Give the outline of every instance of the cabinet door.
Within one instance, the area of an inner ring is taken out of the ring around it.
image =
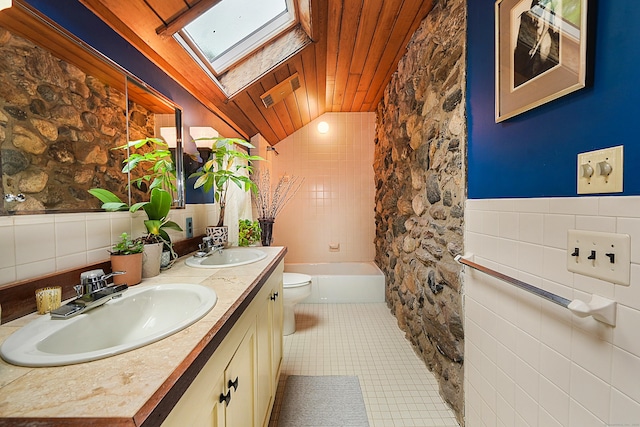
[[[274,390],[272,374],[272,340],[271,297],[272,293],[270,293],[258,312],[256,324],[257,362],[256,360],[257,373],[256,396],[256,417],[259,422],[258,426],[267,425],[269,420],[264,420],[270,412],[269,410],[274,394]]]
[[[220,396],[227,392],[224,381],[224,367],[210,361],[205,366],[162,424],[163,427],[205,426],[210,427],[225,427],[225,412],[224,403],[220,403]]]
[[[276,298],[272,300],[270,306],[271,310],[272,328],[272,353],[271,357],[272,363],[272,377],[274,381],[274,393],[277,386],[283,351],[283,299],[282,278],[282,274],[278,275],[277,274],[278,280],[272,293]]]
[[[225,372],[225,385],[231,393],[231,398],[226,410],[226,417],[225,415],[226,426],[233,427],[245,427],[254,426],[254,412],[255,370],[254,366],[255,342],[255,328],[252,324],[233,357],[229,363]]]

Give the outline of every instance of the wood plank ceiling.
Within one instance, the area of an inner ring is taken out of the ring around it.
[[[207,8],[218,0],[79,0],[197,98],[201,102],[220,117],[219,123],[199,125],[214,125],[222,135],[249,138],[259,132],[272,146],[326,112],[362,112],[375,110],[412,34],[433,7],[434,0],[310,0],[311,29],[309,36],[314,41],[301,51],[275,67],[230,99],[224,93],[174,39],[163,34],[159,29],[170,28],[186,16],[198,14],[201,9]],[[265,108],[260,98],[262,94],[297,71],[302,86],[283,101],[270,108]]]

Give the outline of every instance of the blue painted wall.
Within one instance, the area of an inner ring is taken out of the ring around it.
[[[595,13],[595,43],[588,47],[594,55],[593,85],[498,124],[494,117],[494,0],[468,0],[468,86],[467,90],[469,138],[468,165],[468,196],[475,199],[490,198],[576,196],[577,153],[624,144],[624,195],[640,195],[640,179],[635,172],[635,164],[640,158],[640,75],[640,0],[590,1],[590,13]]]
[[[28,3],[62,27],[79,38],[170,99],[182,108],[183,126],[184,131],[191,126],[201,126],[210,122],[215,115],[195,98],[108,26],[77,0],[27,0]],[[207,194],[200,190],[192,190],[195,178],[186,182],[186,203],[204,203],[213,201],[213,194]]]

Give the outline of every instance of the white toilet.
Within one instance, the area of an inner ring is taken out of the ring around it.
[[[311,294],[311,276],[305,274],[284,272],[283,275],[283,308],[284,312],[283,325],[283,335],[288,335],[293,334],[296,330],[294,310],[294,306]]]

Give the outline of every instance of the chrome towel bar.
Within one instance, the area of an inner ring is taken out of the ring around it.
[[[597,320],[615,327],[616,313],[616,302],[593,294],[589,303],[579,300],[570,300],[539,288],[474,262],[470,260],[471,254],[465,254],[465,256],[458,255],[454,258],[457,262],[477,270],[515,286],[526,291],[563,307],[568,308],[571,312],[580,317],[592,316]]]

